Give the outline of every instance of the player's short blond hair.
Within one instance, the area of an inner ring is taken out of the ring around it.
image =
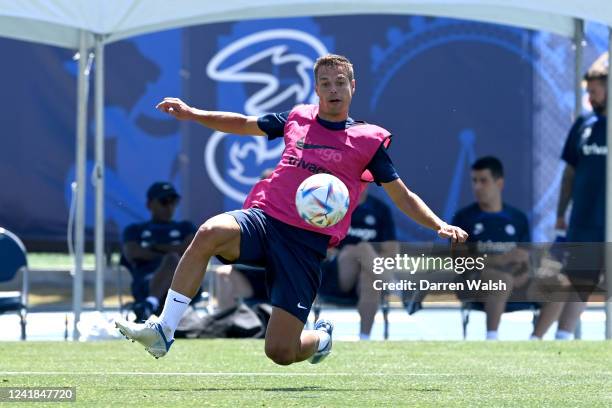
[[[349,59],[343,56],[334,54],[329,54],[324,56],[319,57],[315,62],[314,66],[314,70],[315,82],[319,81],[318,80],[318,75],[319,67],[323,66],[328,67],[341,67],[345,69],[348,75],[349,82],[354,79],[354,75],[353,66]]]
[[[597,80],[607,80],[608,76],[609,64],[609,59],[608,52],[605,52],[597,58],[597,60],[590,66],[583,79],[586,81]]]

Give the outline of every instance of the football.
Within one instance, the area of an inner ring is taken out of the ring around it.
[[[348,211],[350,201],[348,189],[344,183],[339,179],[332,175],[324,173],[320,173],[311,176],[304,180],[297,189],[295,201],[297,210],[300,217],[308,223],[314,226],[322,228],[330,227],[336,224],[342,220]]]

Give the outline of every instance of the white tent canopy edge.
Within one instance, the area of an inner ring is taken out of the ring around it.
[[[281,17],[346,15],[355,14],[406,14],[449,17],[510,25],[550,32],[573,38],[574,30],[573,19],[592,20],[612,27],[612,12],[607,0],[495,0],[299,0],[226,0],[222,2],[205,2],[198,0],[183,0],[179,3],[160,0],[24,0],[0,0],[0,35],[78,50],[80,40],[79,31],[85,31],[88,35],[88,43],[93,44],[93,34],[101,34],[106,43],[142,34],[174,28],[207,23]]]

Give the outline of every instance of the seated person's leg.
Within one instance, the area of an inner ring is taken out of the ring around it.
[[[377,313],[380,301],[380,293],[373,288],[373,280],[381,277],[375,276],[372,270],[373,259],[378,256],[371,244],[363,242],[356,245],[352,245],[344,247],[338,256],[338,270],[339,282],[341,290],[347,292],[351,290],[357,285],[359,298],[357,306],[360,317],[360,339],[368,339],[371,331],[376,313]]]
[[[131,270],[133,279],[132,286],[132,292],[135,300],[134,305],[134,312],[136,315],[136,322],[146,321],[153,314],[159,315],[167,293],[170,288],[174,274],[180,260],[180,256],[175,253],[167,253],[161,257],[155,269],[147,271]],[[193,300],[197,300],[197,295]]]
[[[151,277],[149,285],[149,295],[146,300],[153,306],[153,311],[157,312],[161,303],[163,302],[172,282],[172,279],[180,258],[179,254],[173,253],[168,253],[163,256],[159,265]]]
[[[508,273],[499,271],[492,269],[488,269],[482,272],[481,277],[483,281],[491,280],[496,281],[502,281],[506,283],[506,291],[491,291],[486,294],[484,302],[484,309],[486,313],[486,338],[490,340],[496,340],[498,336],[497,332],[502,314],[504,313],[508,299],[509,298],[513,288],[516,285],[514,277]]]
[[[356,245],[347,245],[339,252],[337,260],[338,270],[338,282],[340,290],[345,293],[353,290],[357,283],[360,271],[359,252]]]
[[[546,302],[541,305],[539,316],[535,326],[534,331],[531,337],[533,339],[542,339],[548,330],[551,325],[557,320],[558,320],[564,306],[564,302]]]
[[[549,276],[537,277],[530,280],[527,299],[541,303],[540,312],[531,337],[533,339],[542,339],[552,324],[559,319],[565,303],[570,285],[569,281],[563,274],[557,273]]]
[[[574,231],[568,234],[568,241],[581,242],[571,247],[567,256],[567,263],[564,269],[564,273],[570,281],[572,289],[569,293],[560,316],[557,331],[555,338],[559,340],[565,340],[572,339],[582,313],[586,308],[589,297],[597,288],[604,268],[605,258],[605,244],[600,244],[605,239],[596,231],[588,230],[584,231]]]
[[[153,312],[153,306],[147,302],[150,292],[150,282],[154,273],[154,270],[146,270],[131,268],[129,271],[132,277],[131,287],[131,291],[134,301],[133,310],[136,316],[136,321],[139,322],[146,320]]]
[[[217,305],[218,309],[223,310],[236,306],[239,299],[249,298],[254,295],[253,289],[250,282],[248,280],[241,272],[231,265],[223,265],[217,269],[217,273],[215,281],[215,285]],[[260,279],[264,279],[263,275]]]
[[[576,329],[577,323],[582,313],[586,308],[587,304],[583,301],[569,301],[564,303],[559,319],[559,323],[555,337],[558,340],[568,340],[572,338]]]

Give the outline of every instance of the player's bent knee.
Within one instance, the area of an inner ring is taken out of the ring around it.
[[[283,346],[270,346],[266,345],[265,350],[266,356],[269,358],[275,363],[279,365],[289,365],[295,362],[296,356],[296,351],[289,347]]]
[[[223,232],[218,226],[214,225],[208,225],[205,223],[200,226],[192,242],[192,246],[196,248],[197,250],[202,252],[213,253],[220,245],[222,240]]]

